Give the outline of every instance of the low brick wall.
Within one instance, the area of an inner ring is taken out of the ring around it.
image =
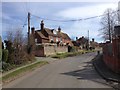
[[[35,51],[35,56],[41,57],[42,56],[46,56],[53,55],[57,53],[63,53],[68,52],[68,47],[67,46],[63,46],[51,45],[44,46],[46,45],[42,46],[37,46],[36,50]]]
[[[68,52],[68,47],[66,46],[44,46],[44,52],[46,56],[52,55],[58,53],[63,53]]]

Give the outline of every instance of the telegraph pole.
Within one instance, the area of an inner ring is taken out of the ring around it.
[[[88,31],[88,50],[89,48],[89,29]]]
[[[118,25],[120,25],[120,0],[118,3]]]
[[[111,43],[111,31],[110,18],[110,13],[108,9],[108,28],[109,32],[108,30],[109,34],[109,39]]]
[[[30,12],[28,12],[28,54],[30,51]]]

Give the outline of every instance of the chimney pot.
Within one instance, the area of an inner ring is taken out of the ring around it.
[[[41,24],[41,30],[44,30],[44,23],[42,19]]]
[[[59,25],[58,30],[58,32],[61,32],[61,29]]]

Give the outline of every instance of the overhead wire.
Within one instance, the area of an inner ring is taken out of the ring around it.
[[[50,21],[61,22],[70,22],[79,21],[92,19],[96,18],[101,17],[108,14],[108,13],[103,14],[101,15],[89,17],[85,18],[75,19],[65,20],[61,20],[55,19],[45,18],[35,15],[31,13],[31,15],[37,18]],[[118,9],[117,11],[113,11],[112,13],[115,13],[119,11]]]

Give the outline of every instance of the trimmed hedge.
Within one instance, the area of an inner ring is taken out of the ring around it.
[[[8,50],[4,49],[2,51],[2,61],[7,62],[8,58]]]

